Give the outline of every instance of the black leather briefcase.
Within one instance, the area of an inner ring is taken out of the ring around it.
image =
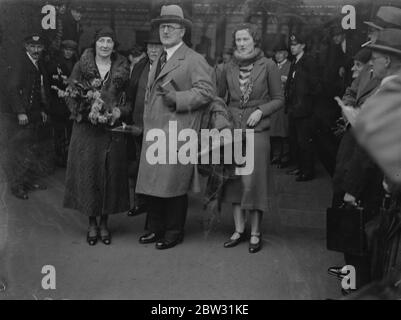
[[[360,256],[366,255],[366,242],[365,229],[366,215],[364,209],[359,207],[344,205],[338,208],[328,208],[327,211],[326,223],[327,241],[327,249]]]

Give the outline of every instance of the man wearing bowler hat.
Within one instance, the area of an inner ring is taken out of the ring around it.
[[[12,170],[9,172],[11,177],[11,191],[18,198],[26,200],[28,196],[27,192],[36,189],[45,189],[44,185],[37,183],[41,153],[41,142],[40,133],[43,125],[47,120],[47,116],[49,89],[46,72],[43,64],[41,60],[42,53],[44,49],[44,42],[40,34],[32,34],[24,39],[24,46],[25,50],[17,67],[14,71],[10,83],[10,93],[11,103],[18,128],[11,142],[14,147],[12,156],[10,158]]]
[[[145,97],[149,73],[153,64],[154,64],[158,57],[161,53],[163,48],[160,39],[158,30],[154,29],[151,33],[146,42],[146,57],[138,62],[133,68],[127,93],[128,100],[133,102],[132,108],[133,112],[132,119],[133,124],[143,129],[143,117],[145,101]],[[135,151],[135,155],[133,173],[133,178],[136,183],[138,173],[140,156],[142,147],[142,143],[143,135],[131,137],[129,142]],[[139,195],[135,194],[134,203],[134,207],[128,212],[128,216],[134,216],[145,212],[146,208],[143,199]]]
[[[177,140],[177,135],[184,129],[192,129],[199,132],[201,118],[204,107],[210,103],[215,95],[215,91],[211,76],[212,70],[204,58],[184,44],[183,38],[187,29],[191,28],[192,23],[184,17],[183,10],[178,5],[167,5],[162,7],[160,16],[152,21],[152,25],[157,26],[159,30],[160,39],[163,45],[163,51],[153,65],[150,71],[145,100],[144,115],[144,137],[136,189],[137,193],[144,195],[147,204],[150,233],[140,237],[140,243],[147,243],[156,242],[156,249],[165,249],[173,247],[183,241],[188,202],[187,194],[190,188],[194,171],[194,164],[181,164],[178,151],[185,142],[169,143]],[[147,136],[148,132],[152,134],[157,133],[166,137],[165,152],[160,149],[153,153],[155,141],[151,136]],[[165,158],[166,162],[159,160],[152,160]],[[172,126],[177,130],[169,130]]]

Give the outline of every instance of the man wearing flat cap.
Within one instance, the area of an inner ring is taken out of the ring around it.
[[[58,96],[58,92],[57,88],[61,90],[65,90],[67,86],[66,80],[68,79],[77,60],[77,56],[78,44],[72,40],[64,40],[61,44],[60,54],[50,61],[47,68],[49,76],[51,88],[50,95],[50,104],[49,111],[50,119],[53,129],[53,136],[55,148],[56,164],[60,167],[66,167],[68,152],[68,148],[72,130],[72,122],[70,119],[70,112],[65,102],[64,98]]]
[[[162,7],[160,17],[152,20],[152,24],[158,27],[160,38],[164,48],[150,70],[144,109],[144,136],[136,192],[145,196],[148,207],[149,233],[140,238],[141,243],[156,242],[156,249],[165,249],[173,247],[183,241],[188,202],[187,194],[190,188],[194,171],[194,164],[181,164],[179,160],[171,159],[169,155],[175,155],[179,156],[178,151],[184,143],[180,141],[176,145],[169,143],[166,147],[166,154],[158,155],[159,159],[165,157],[168,162],[158,161],[154,165],[151,157],[156,157],[160,150],[153,153],[151,146],[156,142],[146,135],[154,128],[165,135],[167,141],[171,139],[176,139],[177,133],[169,130],[169,126],[176,127],[178,133],[184,129],[199,130],[201,117],[205,106],[211,102],[215,94],[215,89],[211,78],[212,70],[203,57],[184,44],[183,38],[187,29],[191,28],[192,22],[186,19],[180,6],[174,5],[167,5]]]
[[[150,35],[146,42],[146,53],[145,58],[141,60],[134,66],[130,80],[127,93],[128,100],[133,102],[132,108],[133,112],[132,117],[132,123],[137,126],[143,129],[143,118],[146,90],[150,71],[152,66],[157,60],[163,49],[162,43],[160,41],[159,30],[153,29]],[[140,156],[141,155],[143,135],[132,137],[133,141],[129,140],[129,142],[133,142],[133,147],[135,154],[133,173],[133,181],[136,183],[138,173]],[[134,216],[142,213],[146,211],[145,203],[141,197],[135,194],[134,201],[134,207],[128,212],[128,216]]]
[[[11,160],[13,161],[12,168],[11,190],[14,195],[21,199],[28,199],[27,192],[33,189],[44,189],[45,186],[36,182],[39,176],[39,171],[38,169],[41,155],[41,142],[40,133],[43,128],[43,124],[47,122],[47,117],[49,90],[48,79],[44,66],[41,60],[41,56],[44,49],[44,42],[40,34],[34,34],[25,38],[24,43],[25,51],[19,63],[13,73],[10,82],[10,93],[11,103],[19,128],[13,139],[12,144],[15,145],[15,152]]]

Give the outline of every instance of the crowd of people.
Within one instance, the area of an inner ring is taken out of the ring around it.
[[[46,123],[52,123],[56,165],[66,168],[64,207],[79,211],[88,218],[87,242],[94,246],[99,239],[106,245],[111,244],[111,234],[108,228],[108,216],[126,211],[130,217],[147,212],[146,233],[138,239],[141,244],[154,243],[157,249],[172,248],[183,241],[188,205],[188,194],[192,188],[196,167],[192,164],[150,164],[146,156],[153,142],[146,138],[153,129],[162,130],[169,142],[169,121],[176,121],[178,130],[191,128],[199,132],[205,112],[214,112],[209,106],[217,102],[228,111],[227,122],[230,129],[254,129],[254,170],[251,175],[233,176],[226,180],[219,201],[230,204],[233,212],[233,233],[223,246],[230,248],[249,238],[249,253],[256,253],[262,248],[261,227],[263,214],[271,209],[271,200],[274,195],[271,165],[283,168],[300,183],[314,179],[316,155],[333,179],[333,207],[361,205],[370,212],[369,219],[373,219],[378,213],[384,194],[392,191],[382,180],[388,179],[376,162],[355,137],[354,128],[359,113],[380,91],[387,82],[399,76],[401,69],[401,8],[381,7],[374,21],[365,22],[369,29],[367,43],[352,47],[346,38],[345,31],[337,25],[332,30],[332,46],[327,58],[327,68],[321,73],[307,47],[307,34],[289,34],[288,43],[279,43],[274,49],[274,56],[268,59],[262,50],[259,26],[251,23],[238,24],[233,31],[232,48],[224,50],[222,57],[214,66],[199,53],[187,46],[183,40],[185,32],[193,26],[178,5],[164,5],[158,18],[152,20],[153,29],[144,47],[136,46],[123,55],[117,51],[118,43],[115,32],[108,26],[96,31],[92,46],[79,54],[77,39],[60,39],[60,48],[48,63],[43,63],[44,42],[40,34],[29,35],[24,41],[25,52],[11,82],[12,104],[18,130],[13,140],[14,152],[10,157],[12,172],[10,183],[12,193],[18,198],[27,200],[29,190],[47,188],[40,182],[37,165],[41,156],[42,131]],[[345,263],[357,267],[358,288],[372,281],[369,255],[362,257],[345,255]],[[168,144],[167,151],[177,152],[186,141],[178,141],[178,145]],[[136,189],[130,206],[130,177]],[[245,234],[247,212],[251,226],[250,237]],[[341,277],[343,268],[335,266],[329,271]],[[126,127],[136,129],[135,134],[113,130]]]

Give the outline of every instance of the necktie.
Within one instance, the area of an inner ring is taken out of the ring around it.
[[[166,51],[162,51],[164,52],[162,53],[158,62],[156,70],[156,74],[155,76],[157,79],[157,77],[160,73],[166,63],[167,56],[167,52]]]

